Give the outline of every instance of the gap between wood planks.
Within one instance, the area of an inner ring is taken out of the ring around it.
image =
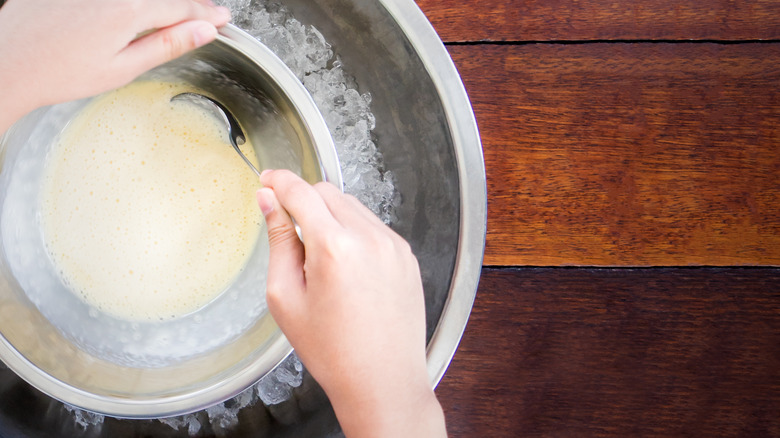
[[[775,44],[780,43],[780,40],[776,39],[732,40],[705,39],[690,40],[680,39],[592,39],[590,40],[516,40],[508,41],[492,40],[470,41],[454,41],[444,42],[444,46],[468,46],[491,45],[514,45],[518,46],[525,45],[578,45],[612,43],[619,44],[708,44],[731,45],[754,44]]]

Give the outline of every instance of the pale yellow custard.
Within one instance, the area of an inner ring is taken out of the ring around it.
[[[225,126],[201,108],[185,102],[170,103],[170,98],[178,93],[193,90],[183,85],[157,82],[138,82],[96,98],[66,129],[47,157],[42,197],[41,214],[44,235],[50,255],[69,287],[89,304],[116,317],[129,320],[164,320],[190,313],[211,301],[231,283],[244,266],[258,239],[262,218],[254,198],[260,182],[228,143]],[[242,145],[242,151],[259,167],[251,144]]]

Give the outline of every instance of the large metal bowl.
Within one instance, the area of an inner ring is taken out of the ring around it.
[[[384,153],[386,167],[394,172],[402,201],[393,227],[410,242],[419,260],[424,281],[428,330],[428,370],[433,386],[441,379],[456,349],[471,310],[481,269],[486,226],[486,181],[480,139],[469,101],[459,76],[444,46],[423,14],[412,0],[282,0],[302,23],[316,26],[342,59],[346,69],[355,76],[360,92],[370,91],[373,97],[372,110],[378,122],[375,131],[378,148]],[[307,374],[290,401],[273,406],[253,405],[241,413],[239,426],[228,435],[232,437],[268,436],[288,437],[326,436],[339,427],[324,395]],[[0,437],[6,430],[9,436],[50,436],[49,430],[66,431],[71,437],[80,434],[70,417],[50,413],[58,411],[47,398],[14,381],[14,377],[0,370]],[[156,422],[106,420],[100,429],[82,432],[86,436],[187,436],[186,431],[177,432]],[[25,408],[14,402],[2,403],[11,399],[25,399]],[[214,431],[202,430],[199,436],[214,436]],[[32,416],[40,419],[36,423],[26,420]]]
[[[268,241],[264,230],[245,268],[228,288],[206,306],[180,318],[163,321],[130,323],[90,307],[69,291],[48,256],[38,223],[40,190],[45,158],[59,134],[91,99],[52,106],[31,113],[10,129],[0,141],[3,154],[0,168],[0,359],[21,377],[50,396],[91,411],[124,418],[152,418],[189,413],[228,399],[258,380],[283,360],[292,349],[264,306],[263,295],[268,258]],[[244,127],[264,168],[291,168],[311,183],[327,180],[341,187],[341,174],[333,142],[325,122],[307,91],[280,59],[251,36],[229,25],[214,42],[146,74],[137,80],[155,79],[187,83],[213,96],[228,107]]]

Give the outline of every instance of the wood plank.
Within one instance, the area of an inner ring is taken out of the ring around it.
[[[488,230],[485,265],[660,265],[780,265],[780,44],[609,44],[457,46],[449,48],[472,100],[482,135],[488,180]]]
[[[530,1],[508,0],[416,0],[431,21],[443,40],[449,42],[474,41],[549,41],[582,40],[749,40],[780,38],[780,2],[773,0],[711,0],[694,2],[682,0],[640,0],[629,2],[618,2],[610,0],[548,0]]]
[[[542,268],[538,269],[484,269],[473,313],[456,355],[437,390],[452,437],[473,437],[704,436],[780,436],[780,270],[731,268],[599,270]]]

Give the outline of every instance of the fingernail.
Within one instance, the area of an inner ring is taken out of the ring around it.
[[[271,213],[274,209],[273,200],[273,196],[271,190],[266,188],[264,188],[257,191],[256,196],[258,204],[264,216],[266,216]]]
[[[196,26],[193,30],[193,35],[194,43],[196,47],[200,47],[210,42],[215,39],[217,32],[216,28],[212,25],[207,23],[203,23]]]
[[[273,169],[266,169],[261,172],[260,176],[261,180],[263,177],[273,171],[271,170]]]

